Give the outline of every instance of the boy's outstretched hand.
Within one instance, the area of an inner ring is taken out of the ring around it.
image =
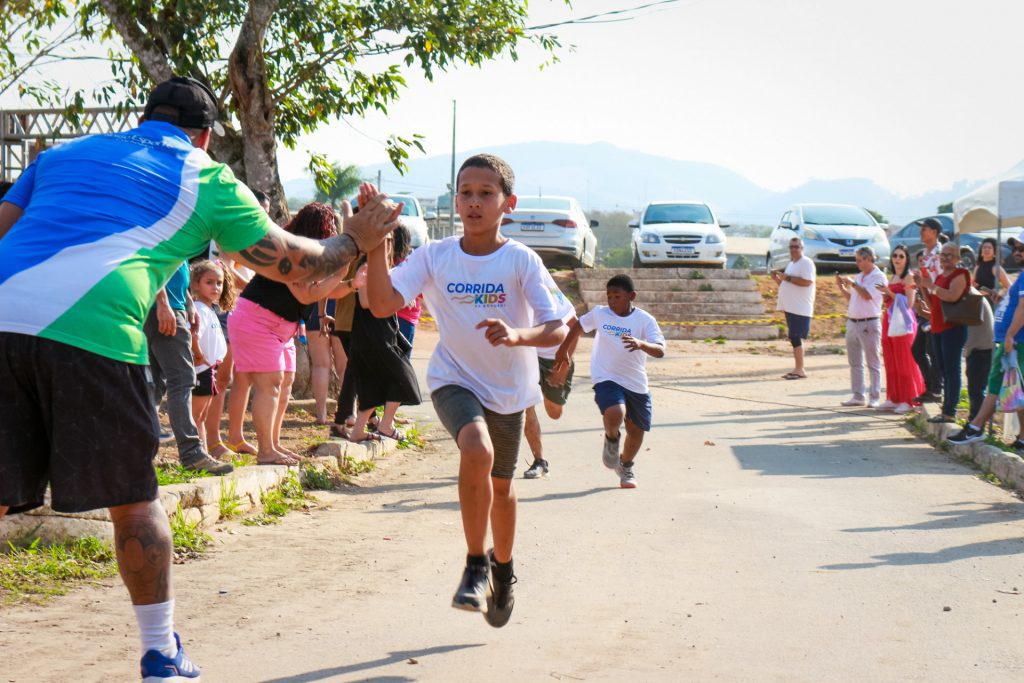
[[[630,335],[624,333],[621,338],[625,348],[631,352],[644,349],[644,342],[636,339]]]
[[[505,321],[498,319],[485,319],[476,325],[476,329],[485,329],[485,336],[492,346],[504,345],[505,346],[514,346],[518,344],[520,337],[518,330],[509,326]]]

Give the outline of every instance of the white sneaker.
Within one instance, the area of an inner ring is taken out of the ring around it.
[[[894,414],[899,414],[901,415],[909,412],[914,409],[910,404],[906,403],[899,403],[893,410]]]
[[[620,459],[620,453],[619,449],[621,438],[621,431],[619,437],[620,438],[613,440],[608,439],[604,434],[604,446],[602,456],[604,466],[609,469],[615,470],[619,467]]]
[[[887,400],[876,406],[876,409],[880,411],[893,411],[897,406],[897,404],[890,400]]]
[[[841,402],[841,406],[851,407],[856,406],[864,406],[865,402],[863,398],[859,398],[853,397],[845,401]]]
[[[881,410],[881,405],[879,399],[872,399],[867,402],[867,407],[878,410]]]
[[[637,481],[633,469],[633,465],[626,466],[621,464],[616,468],[620,478],[620,488],[631,489],[637,487]]]

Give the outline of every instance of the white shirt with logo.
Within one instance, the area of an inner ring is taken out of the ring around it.
[[[803,287],[784,280],[779,286],[778,300],[776,309],[796,315],[808,317],[813,317],[816,286],[816,270],[813,260],[806,256],[791,262],[784,271],[784,275],[802,278],[810,281],[811,285]]]
[[[485,337],[485,330],[475,328],[483,319],[494,318],[504,320],[510,327],[525,328],[563,318],[571,305],[560,292],[536,253],[521,243],[510,240],[494,252],[484,256],[466,255],[457,236],[430,243],[417,249],[391,272],[392,284],[408,304],[421,292],[436,321],[440,337],[428,366],[427,385],[432,392],[446,385],[458,385],[472,391],[486,408],[501,414],[512,414],[542,401],[538,377],[537,353],[533,347],[492,346]]]
[[[646,311],[636,308],[627,316],[619,316],[606,306],[598,306],[578,319],[584,332],[596,331],[591,357],[591,372],[592,384],[610,380],[631,391],[643,394],[648,393],[648,383],[646,371],[647,354],[641,350],[631,351],[624,346],[621,338],[624,334],[652,344],[665,345],[665,339],[655,318]]]

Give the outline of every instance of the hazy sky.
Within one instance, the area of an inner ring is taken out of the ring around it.
[[[814,178],[866,177],[904,195],[949,187],[955,180],[989,178],[1024,159],[1024,123],[1020,115],[1024,92],[1024,48],[1018,34],[1024,19],[1024,3],[1007,0],[863,0],[682,0],[623,22],[558,27],[557,32],[575,51],[562,50],[560,62],[539,72],[542,53],[522,49],[520,62],[506,61],[451,71],[430,83],[413,74],[408,89],[387,115],[331,124],[303,140],[298,152],[281,151],[282,178],[300,177],[306,164],[305,149],[315,149],[343,163],[370,164],[385,159],[382,142],[390,134],[425,133],[428,155],[448,154],[451,144],[451,100],[458,99],[458,150],[538,140],[588,143],[598,141],[678,159],[711,162],[731,168],[768,189],[781,190]],[[532,0],[531,19],[537,23],[644,4],[647,0],[577,0],[572,10],[555,0]]]

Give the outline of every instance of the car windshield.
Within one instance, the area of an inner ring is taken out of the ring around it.
[[[872,226],[876,223],[863,209],[852,206],[804,206],[803,211],[803,223],[809,225],[840,225],[863,226]]]
[[[661,204],[649,206],[644,216],[643,223],[647,225],[663,223],[686,223],[713,224],[713,217],[708,207],[702,204]]]
[[[516,209],[521,210],[538,209],[569,210],[571,207],[570,200],[562,198],[533,196],[519,196],[517,199]]]

